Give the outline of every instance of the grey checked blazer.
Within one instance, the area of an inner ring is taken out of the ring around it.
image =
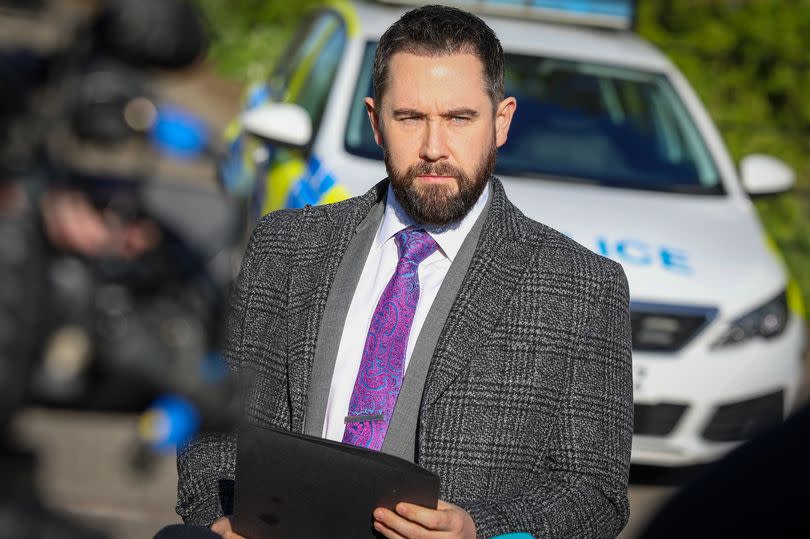
[[[428,371],[418,420],[416,462],[441,476],[441,499],[460,505],[472,515],[480,538],[525,530],[539,538],[615,537],[629,518],[627,487],[633,421],[630,324],[627,282],[621,266],[586,249],[565,236],[524,216],[507,198],[499,180],[492,179],[492,202],[469,268],[443,328]],[[248,244],[227,327],[226,359],[235,373],[250,368],[254,388],[247,396],[246,411],[249,421],[302,432],[308,390],[319,324],[336,270],[357,225],[387,191],[385,180],[362,196],[331,205],[275,212],[261,219]],[[236,444],[231,436],[201,435],[178,453],[178,512],[188,523],[207,524],[231,510]]]

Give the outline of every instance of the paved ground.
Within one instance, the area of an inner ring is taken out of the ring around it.
[[[136,416],[34,409],[24,410],[16,422],[18,438],[27,442],[40,455],[37,479],[41,494],[48,505],[76,516],[96,528],[107,530],[114,539],[130,539],[151,538],[162,525],[180,521],[173,510],[177,477],[173,455],[155,460],[151,473],[138,473],[131,468],[129,462],[134,450]]]

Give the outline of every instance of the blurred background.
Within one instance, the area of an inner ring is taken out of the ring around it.
[[[32,394],[9,418],[10,440],[34,453],[34,461],[23,460],[33,473],[32,486],[21,479],[22,488],[37,489],[44,505],[77,522],[121,538],[151,537],[161,526],[179,521],[174,513],[176,474],[170,439],[160,440],[143,409],[167,389],[199,399],[200,388],[176,387],[202,355],[216,348],[218,324],[230,280],[238,266],[244,223],[251,219],[243,201],[222,189],[221,163],[229,147],[223,136],[257,84],[267,82],[304,15],[327,3],[313,0],[286,2],[267,0],[194,0],[210,42],[181,60],[127,57],[126,48],[95,27],[81,29],[80,36],[93,35],[93,40],[57,47],[59,64],[83,73],[78,83],[69,69],[50,74],[46,99],[34,103],[41,126],[24,140],[44,140],[33,155],[4,155],[3,173],[25,187],[28,205],[43,211],[42,222],[64,210],[64,192],[84,192],[95,211],[116,210],[115,231],[127,231],[113,266],[94,267],[95,250],[43,229],[44,247],[27,262],[59,269],[61,288],[37,292],[52,311],[86,329],[99,321],[98,306],[79,313],[71,307],[88,288],[75,283],[93,277],[95,298],[127,292],[128,306],[150,331],[163,335],[152,348],[133,345],[131,355],[153,353],[158,346],[172,367],[170,381],[156,382],[155,368],[132,367],[133,357],[118,358],[114,352],[141,337],[90,333],[91,339],[105,341],[116,368],[92,368],[81,386],[63,383],[86,362],[77,351],[88,338],[66,332],[55,343],[42,310],[32,324],[44,342],[30,353]],[[659,48],[683,73],[699,95],[737,163],[748,154],[769,154],[782,160],[795,171],[795,187],[785,193],[752,199],[757,213],[797,283],[805,304],[810,305],[810,98],[810,0],[638,0],[633,31]],[[632,521],[621,537],[632,538],[659,505],[702,470],[701,465],[672,468],[634,466],[631,478]],[[104,1],[41,2],[51,19],[32,15],[15,20],[15,32],[23,36],[46,32],[49,24],[95,11]],[[93,118],[103,118],[106,105],[128,103],[143,97],[123,128],[100,119],[88,133],[77,127],[89,122],[71,120],[87,109]],[[152,236],[172,246],[155,267],[121,270],[150,250]],[[24,85],[11,89],[19,71],[0,72],[5,108],[16,108],[17,92],[35,92]],[[200,214],[221,216],[210,226],[225,233],[203,242],[193,230]],[[6,212],[15,213],[21,197],[4,194]],[[78,250],[81,263],[93,269],[77,273],[71,263]],[[10,26],[0,26],[0,46],[9,44]],[[205,268],[205,275],[174,270],[185,265]],[[130,232],[129,224],[157,223],[158,235],[147,225]],[[197,327],[193,343],[176,336]],[[194,283],[178,300],[177,283]],[[97,71],[116,72],[115,78],[92,78]],[[801,400],[809,394],[806,375],[799,392]],[[184,313],[181,331],[175,323],[178,308]],[[111,320],[121,303],[102,313]],[[69,118],[64,129],[53,120]],[[15,11],[28,2],[11,2]],[[3,246],[13,243],[3,231]],[[131,92],[134,79],[140,91]]]

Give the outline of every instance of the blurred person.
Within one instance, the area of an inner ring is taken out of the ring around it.
[[[374,64],[374,97],[364,101],[376,141],[384,150],[388,177],[364,195],[336,204],[270,213],[259,222],[249,243],[232,301],[226,356],[232,371],[249,375],[254,385],[246,397],[248,421],[387,452],[416,462],[441,477],[441,499],[436,510],[400,502],[394,512],[379,507],[373,513],[374,528],[385,537],[487,537],[512,532],[528,532],[537,537],[616,537],[629,518],[627,487],[632,431],[631,340],[627,282],[622,268],[546,226],[526,218],[507,198],[500,180],[492,176],[498,148],[506,142],[517,100],[503,95],[503,53],[496,35],[480,18],[455,8],[429,6],[409,11],[381,37]],[[202,434],[178,451],[178,512],[188,524],[205,525],[224,538],[238,537],[231,527],[236,437]]]
[[[40,216],[29,192],[30,186],[3,177],[0,187],[0,390],[0,473],[8,486],[6,494],[0,496],[0,538],[16,539],[20,537],[64,539],[100,539],[107,536],[89,528],[70,517],[45,506],[38,495],[36,484],[37,457],[16,440],[10,425],[25,399],[35,367],[42,313],[41,308],[47,294],[42,285],[45,278],[44,246],[38,221]]]
[[[2,428],[4,433],[6,424],[21,405],[32,384],[32,376],[40,370],[44,351],[53,312],[47,309],[59,311],[60,301],[50,296],[54,292],[49,287],[53,276],[52,257],[59,254],[76,255],[89,261],[104,260],[124,264],[132,263],[161,246],[162,234],[156,222],[146,217],[125,221],[111,209],[102,210],[96,207],[88,195],[79,190],[14,181],[0,185],[0,273],[3,277],[0,286],[0,354],[3,360]]]
[[[710,466],[700,477],[680,491],[659,510],[639,537],[646,539],[658,539],[692,537],[723,537],[746,538],[779,537],[806,537],[810,535],[806,499],[795,492],[810,484],[810,465],[807,460],[810,447],[810,404],[806,404],[782,423],[755,437]]]

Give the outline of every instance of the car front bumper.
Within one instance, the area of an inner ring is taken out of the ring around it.
[[[803,354],[805,343],[805,332],[802,321],[793,316],[782,334],[772,340],[756,339],[738,345],[715,349],[710,348],[706,341],[694,342],[676,354],[634,353],[634,396],[636,416],[631,461],[635,464],[666,466],[680,466],[704,463],[718,458],[765,428],[780,421],[794,406],[803,374]]]

